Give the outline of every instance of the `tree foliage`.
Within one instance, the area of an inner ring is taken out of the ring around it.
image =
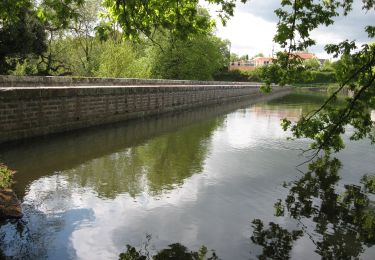
[[[13,37],[8,37],[8,27],[2,26],[4,41],[0,42],[5,46],[0,50],[2,73],[18,75],[28,74],[49,75],[74,75],[81,76],[167,78],[180,79],[212,79],[214,74],[219,70],[227,66],[229,53],[228,48],[228,42],[221,40],[213,35],[214,23],[207,11],[199,7],[197,1],[110,1],[90,0],[51,0],[35,1],[17,0],[10,4],[7,11],[2,12],[3,24],[9,23],[11,30],[16,31]],[[15,13],[25,7],[28,14],[33,14],[38,26],[36,31],[33,26],[29,31],[40,33],[32,39],[30,34],[22,33],[23,27],[28,28],[35,24],[29,20],[25,21]],[[224,6],[223,17],[233,13],[234,1],[212,1]],[[29,44],[30,48],[24,47],[24,41]],[[19,42],[11,41],[13,38]]]
[[[321,66],[321,64],[319,60],[315,58],[311,58],[313,59],[305,60],[303,63],[306,69],[313,70],[319,70]]]
[[[132,0],[128,1],[120,0],[104,0],[104,4],[109,11],[111,18],[120,24],[125,36],[130,39],[138,38],[142,34],[149,38],[153,38],[155,31],[159,29],[167,30],[174,37],[181,39],[185,39],[193,35],[200,34],[204,34],[211,31],[215,23],[212,19],[201,13],[198,5],[198,1],[194,0],[171,0],[167,1],[149,0]],[[233,16],[236,0],[205,0],[210,3],[220,5],[219,16],[224,24],[229,17]],[[240,0],[245,3],[247,0]]]
[[[214,73],[224,67],[226,67],[229,62],[229,53],[228,42],[222,40],[212,35],[206,35],[204,36],[196,36],[184,41],[181,40],[173,41],[169,38],[163,40],[161,49],[155,46],[149,50],[149,55],[152,59],[151,64],[151,74],[158,78],[177,79],[212,80]]]
[[[25,60],[31,56],[37,56],[41,57],[40,63],[44,62],[47,69],[54,62],[51,54],[47,49],[48,45],[50,44],[54,34],[59,33],[58,31],[62,29],[67,28],[78,15],[76,11],[77,7],[83,4],[84,0],[43,0],[39,1],[33,0],[5,0],[0,2],[0,73],[6,74],[10,70],[16,68],[17,62],[22,64]]]
[[[297,123],[293,124],[289,120],[284,120],[283,125],[284,129],[290,129],[296,138],[309,138],[314,141],[311,146],[310,160],[316,157],[321,150],[328,151],[340,151],[344,146],[341,136],[345,131],[347,125],[352,125],[355,130],[351,139],[356,140],[367,137],[375,141],[372,130],[373,124],[370,115],[371,110],[374,106],[375,86],[375,45],[365,44],[359,47],[352,41],[347,40],[337,44],[330,44],[325,47],[326,51],[336,57],[342,57],[336,68],[336,77],[340,86],[318,110],[302,117]],[[311,31],[322,25],[328,26],[334,23],[334,18],[340,15],[346,15],[352,10],[353,0],[316,1],[300,0],[291,1],[287,0],[281,2],[282,7],[275,11],[279,18],[276,34],[273,40],[286,50],[278,53],[276,61],[264,71],[263,78],[265,79],[266,89],[270,90],[270,83],[277,83],[283,85],[295,82],[308,73],[301,58],[292,54],[296,51],[302,51],[315,44],[315,40],[311,36]],[[347,88],[354,94],[346,100],[346,104],[343,108],[332,107],[332,102],[337,99],[337,95],[343,88]],[[371,0],[364,0],[362,8],[370,12],[374,10],[375,2]],[[366,26],[369,37],[373,37],[373,25]]]
[[[0,5],[0,73],[6,74],[10,69],[14,69],[18,60],[26,58],[29,54],[40,55],[46,50],[46,46],[45,42],[46,36],[43,26],[35,11],[27,7],[33,5],[27,1],[3,1]]]
[[[40,1],[35,1],[36,3],[39,18],[43,21],[45,25],[47,30],[52,31],[56,31],[60,29],[67,28],[71,25],[71,23],[77,19],[80,14],[78,8],[84,4],[85,0],[44,0]]]
[[[148,70],[147,65],[147,59],[143,64],[141,58],[137,57],[137,54],[131,44],[126,42],[116,43],[112,41],[107,41],[106,43],[102,43],[102,52],[99,57],[99,65],[98,70],[94,72],[95,76],[104,77],[131,77],[146,78],[150,76]]]

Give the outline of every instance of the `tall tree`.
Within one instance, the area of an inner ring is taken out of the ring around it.
[[[161,49],[157,47],[150,48],[150,57],[152,57],[151,67],[152,74],[158,78],[179,79],[211,80],[214,73],[226,66],[229,62],[229,51],[228,42],[220,39],[212,35],[200,35],[187,40],[181,40],[173,41],[169,38],[164,38]]]
[[[80,62],[80,71],[83,76],[92,76],[95,65],[92,60],[93,52],[94,45],[96,40],[95,35],[96,29],[99,24],[100,20],[98,17],[101,10],[100,0],[86,0],[82,5],[77,8],[79,13],[77,17],[70,26],[70,30],[77,44],[77,49],[80,49],[76,55]]]
[[[63,60],[59,59],[57,54],[65,52],[60,49],[56,49],[55,40],[58,39],[63,39],[65,36],[65,30],[72,28],[72,24],[78,20],[80,7],[84,4],[85,0],[43,0],[38,2],[38,15],[43,22],[47,35],[48,50],[44,53],[40,55],[41,59],[39,63],[39,69],[42,74],[47,75],[56,74],[62,68],[67,69]]]
[[[2,1],[0,4],[0,73],[5,74],[16,66],[17,60],[24,59],[30,54],[38,55],[42,54],[46,49],[45,41],[46,37],[43,26],[35,11],[33,3],[31,1],[23,0],[13,0],[11,1]]]
[[[253,59],[257,57],[264,57],[264,54],[260,52],[260,53],[255,54],[252,58]]]

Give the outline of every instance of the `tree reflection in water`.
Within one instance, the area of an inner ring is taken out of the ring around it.
[[[69,183],[78,183],[83,187],[91,187],[98,193],[100,197],[113,199],[121,193],[127,193],[131,196],[134,197],[146,191],[153,196],[157,196],[161,194],[166,190],[170,190],[183,184],[185,180],[195,174],[202,172],[204,161],[209,151],[210,140],[215,130],[223,124],[224,117],[218,117],[180,129],[178,132],[171,132],[151,139],[144,143],[138,144],[99,158],[92,160],[80,165],[79,169],[75,168],[66,171]]]
[[[150,247],[151,235],[146,235],[147,241],[144,245],[142,249],[137,250],[135,247],[128,245],[126,247],[126,251],[119,255],[119,260],[148,260],[152,259],[155,260],[218,260],[219,258],[213,250],[210,253],[207,248],[203,246],[197,251],[190,251],[183,245],[179,243],[175,243],[170,245],[166,248],[161,250],[153,255],[150,251]]]
[[[375,176],[363,176],[360,185],[345,185],[342,193],[338,191],[339,171],[342,163],[336,158],[332,159],[328,154],[319,158],[309,165],[309,170],[298,180],[289,185],[289,193],[284,201],[279,201],[275,204],[276,216],[283,216],[287,213],[290,218],[297,220],[301,230],[289,231],[274,223],[269,223],[269,228],[265,229],[262,221],[258,219],[253,221],[254,232],[250,240],[263,248],[262,254],[257,257],[261,259],[284,259],[289,258],[293,243],[305,232],[316,247],[315,251],[324,259],[357,259],[364,252],[365,246],[369,247],[375,244],[375,204],[373,198],[375,187]],[[313,230],[307,229],[304,222],[312,221]]]
[[[270,227],[267,229],[263,229],[264,225],[262,221],[256,218],[253,222],[253,235],[251,238],[252,242],[259,245],[263,247],[263,254],[258,256],[259,259],[270,259],[268,258],[277,259],[286,259],[290,258],[290,252],[292,248],[294,242],[304,234],[301,230],[295,230],[291,232],[281,227],[277,224],[272,222],[268,223]]]

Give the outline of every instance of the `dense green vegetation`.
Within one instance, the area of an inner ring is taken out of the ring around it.
[[[193,37],[188,42],[178,40],[172,43],[169,37],[165,36],[159,41],[160,45],[156,45],[147,40],[139,43],[134,43],[121,39],[117,41],[110,39],[101,42],[98,38],[85,39],[66,37],[51,43],[48,50],[48,54],[49,60],[45,63],[42,58],[29,58],[21,62],[17,63],[13,70],[7,71],[11,74],[20,75],[65,75],[84,76],[117,77],[159,78],[174,79],[187,79],[210,80],[215,72],[226,66],[228,60],[227,55],[228,51],[226,42],[212,35],[206,35],[198,37]],[[204,47],[210,47],[208,52]]]
[[[266,70],[260,69],[250,72],[228,71],[227,66],[230,60],[249,59],[248,55],[239,56],[229,52],[230,42],[214,36],[215,23],[206,11],[193,0],[175,1],[167,1],[163,4],[158,1],[131,1],[125,2],[113,0],[45,0],[41,1],[29,0],[2,1],[0,17],[0,74],[25,75],[58,75],[112,77],[126,77],[184,79],[240,81],[263,81],[267,76]],[[305,63],[309,76],[302,77],[295,83],[331,83],[336,81],[334,65],[320,66],[319,62],[312,60]],[[211,0],[207,2],[219,4],[222,8],[220,15],[224,23],[233,14],[234,2],[230,0],[225,1]],[[264,56],[261,52],[251,58]]]
[[[295,83],[305,84],[308,83],[333,83],[337,82],[336,75],[336,67],[337,67],[339,63],[337,62],[331,62],[327,59],[322,65],[317,59],[313,59],[304,61],[303,65],[307,71],[306,70],[305,76],[307,77],[299,78],[297,79]]]
[[[257,68],[256,70],[250,71],[242,71],[238,70],[228,71],[227,69],[219,71],[214,75],[215,80],[222,81],[242,81],[257,82],[261,82],[262,80],[262,73],[263,69],[261,68]]]
[[[214,24],[207,11],[195,5],[178,9],[182,18],[179,24],[174,24],[176,17],[159,17],[161,21],[148,20],[145,16],[140,20],[141,11],[135,14],[132,10],[139,5],[151,5],[151,1],[134,1],[132,9],[124,8],[116,5],[114,1],[88,0],[66,0],[62,1],[50,0],[39,1],[23,0],[1,3],[9,10],[1,13],[0,20],[0,50],[0,73],[18,75],[68,75],[79,76],[124,77],[212,80],[213,75],[226,68],[229,61],[229,42],[220,39],[213,34]],[[133,16],[133,22],[142,27],[144,23],[152,27],[152,31],[148,29],[136,29],[127,26],[126,20]],[[173,5],[168,7],[159,6],[159,1],[152,2],[152,8],[166,8],[173,12]],[[174,27],[182,29],[177,31]]]

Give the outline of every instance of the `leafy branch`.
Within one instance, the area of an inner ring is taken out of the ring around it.
[[[342,55],[336,74],[340,84],[338,89],[333,92],[319,108],[301,117],[299,121],[294,124],[285,118],[282,123],[283,130],[290,130],[295,138],[307,138],[314,140],[309,149],[303,151],[304,156],[308,152],[312,152],[305,163],[314,160],[322,150],[329,153],[332,151],[337,152],[345,147],[341,137],[347,125],[352,125],[356,131],[350,138],[356,140],[367,137],[374,141],[374,137],[371,132],[373,125],[370,114],[371,108],[375,103],[374,99],[375,93],[374,87],[375,45],[364,44],[358,51],[354,41],[350,42],[346,40],[336,45],[326,45],[326,51],[336,57]],[[314,1],[300,0],[289,1],[284,0],[281,7],[275,11],[279,18],[278,28],[274,40],[287,50],[278,53],[276,58],[272,64],[263,70],[263,78],[267,89],[272,83],[283,85],[291,84],[308,73],[301,59],[295,56],[294,51],[301,51],[316,44],[310,36],[311,31],[322,25],[329,26],[334,22],[333,18],[340,15],[338,11],[341,7],[344,17],[352,10],[353,0]],[[344,89],[348,89],[354,95],[347,99],[344,107],[335,106],[339,93]],[[374,1],[363,0],[363,9],[370,12],[374,5]],[[368,32],[369,37],[374,37],[373,26],[368,26],[364,29]]]

